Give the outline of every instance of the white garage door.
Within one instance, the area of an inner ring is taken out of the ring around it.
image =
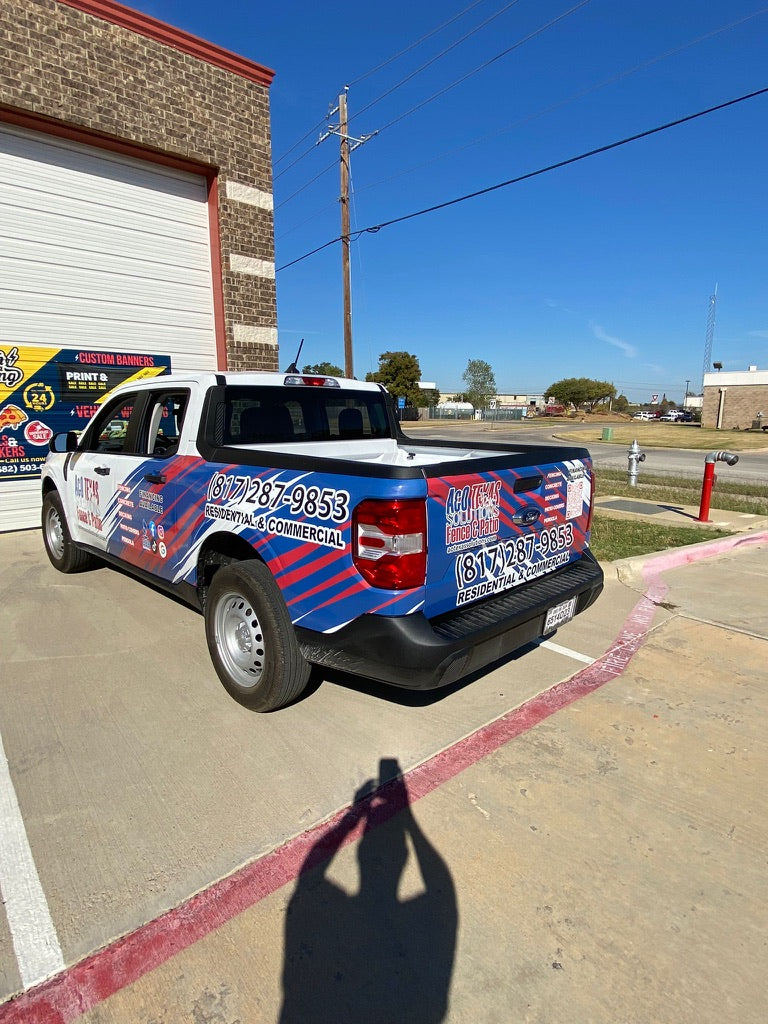
[[[173,371],[217,368],[206,182],[205,178],[7,125],[0,125],[0,349],[32,345],[170,356]],[[39,518],[39,480],[0,480],[0,531],[37,525]]]

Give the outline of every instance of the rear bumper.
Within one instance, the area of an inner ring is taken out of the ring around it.
[[[580,559],[551,574],[514,589],[430,620],[420,613],[399,617],[364,615],[331,635],[297,628],[297,637],[307,661],[409,689],[424,690],[445,686],[502,658],[542,636],[547,610],[572,597],[577,597],[576,615],[591,605],[603,589],[603,571],[589,551],[585,551]]]

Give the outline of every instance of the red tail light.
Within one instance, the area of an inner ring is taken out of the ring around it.
[[[353,512],[352,527],[354,564],[358,571],[371,586],[383,589],[402,590],[423,586],[425,582],[427,545],[426,530],[426,504],[424,500],[384,500],[370,499],[359,504]]]

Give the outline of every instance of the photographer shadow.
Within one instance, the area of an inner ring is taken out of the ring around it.
[[[371,780],[356,793],[355,802],[340,821],[313,846],[306,857],[286,913],[281,1024],[438,1024],[446,1018],[455,947],[458,914],[454,884],[444,861],[423,834],[412,813],[405,783],[400,777],[397,762],[385,759],[380,764],[380,786]],[[359,890],[350,894],[326,876],[334,857],[362,829],[358,842]],[[410,898],[398,900],[398,888],[409,857],[409,845],[421,875],[423,891]]]

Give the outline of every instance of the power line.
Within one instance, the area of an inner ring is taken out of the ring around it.
[[[485,0],[475,0],[469,6],[400,51],[347,84],[348,89],[381,70],[461,18]],[[454,43],[413,73],[362,109],[367,110],[448,52],[521,0],[512,0],[505,7]],[[323,119],[306,133],[272,164],[275,168],[305,141],[316,133],[325,124]],[[305,150],[275,176],[275,180],[284,174],[314,150],[315,144]],[[364,111],[359,111],[357,116]]]
[[[400,51],[373,68],[348,83],[350,87],[356,85],[389,65],[438,33],[460,19],[485,0],[475,0],[469,6],[440,25],[430,31]]]
[[[403,169],[395,174],[363,186],[356,191],[360,192],[367,191],[429,166],[447,157],[466,150],[530,122],[635,74],[725,32],[738,27],[751,20],[768,12],[768,6],[686,42],[681,45],[640,63],[579,92],[519,119],[493,132],[480,136],[461,146],[455,147],[418,164]],[[332,164],[327,167],[314,178],[278,204],[278,209],[312,184],[336,165]],[[321,211],[280,234],[281,239],[320,215]],[[326,205],[323,210],[335,205],[335,201]]]
[[[327,165],[311,179],[301,186],[275,206],[275,210],[279,209],[313,184],[331,170],[337,168],[337,161],[335,161]]]
[[[512,45],[481,64],[411,108],[393,119],[379,129],[379,134],[411,115],[487,68],[496,62],[527,43],[591,2],[591,0],[581,0],[576,5],[552,19]]]
[[[518,4],[521,0],[512,0],[502,8],[487,18],[482,22],[438,53],[378,97],[371,101],[353,116],[357,117],[367,111],[425,70],[496,19]],[[585,4],[590,0],[584,0]]]
[[[581,0],[577,4],[466,73],[409,109],[394,118],[376,132],[379,134],[420,110],[514,51],[588,4],[592,0]],[[476,32],[517,4],[520,0],[512,0],[506,6],[487,19],[474,29],[442,51],[377,98],[369,103],[350,118],[350,122],[365,112],[419,74]],[[287,166],[274,176],[275,181],[306,157],[315,147],[314,145],[304,151]],[[280,207],[297,195],[332,168],[335,164],[327,167],[285,200],[281,201]],[[292,149],[309,137],[310,131]]]
[[[367,191],[429,166],[447,157],[466,150],[521,126],[629,77],[683,51],[739,26],[761,15],[768,13],[768,6],[718,28],[616,74],[570,96],[538,110],[492,132],[476,138],[460,146],[455,147],[418,164],[404,169],[388,177],[363,186],[359,191]]]
[[[355,234],[355,239],[366,233],[376,233],[385,228],[477,198],[501,189],[565,167],[670,129],[746,101],[768,93],[768,87],[760,89],[619,140],[490,186],[432,206],[358,230]],[[341,240],[339,236],[277,269],[280,271],[291,267]]]
[[[492,192],[609,151],[691,121],[764,94],[768,92],[768,86],[761,89],[644,131],[539,169],[465,195],[382,223],[364,230],[371,232],[376,232],[386,227],[454,205]]]

